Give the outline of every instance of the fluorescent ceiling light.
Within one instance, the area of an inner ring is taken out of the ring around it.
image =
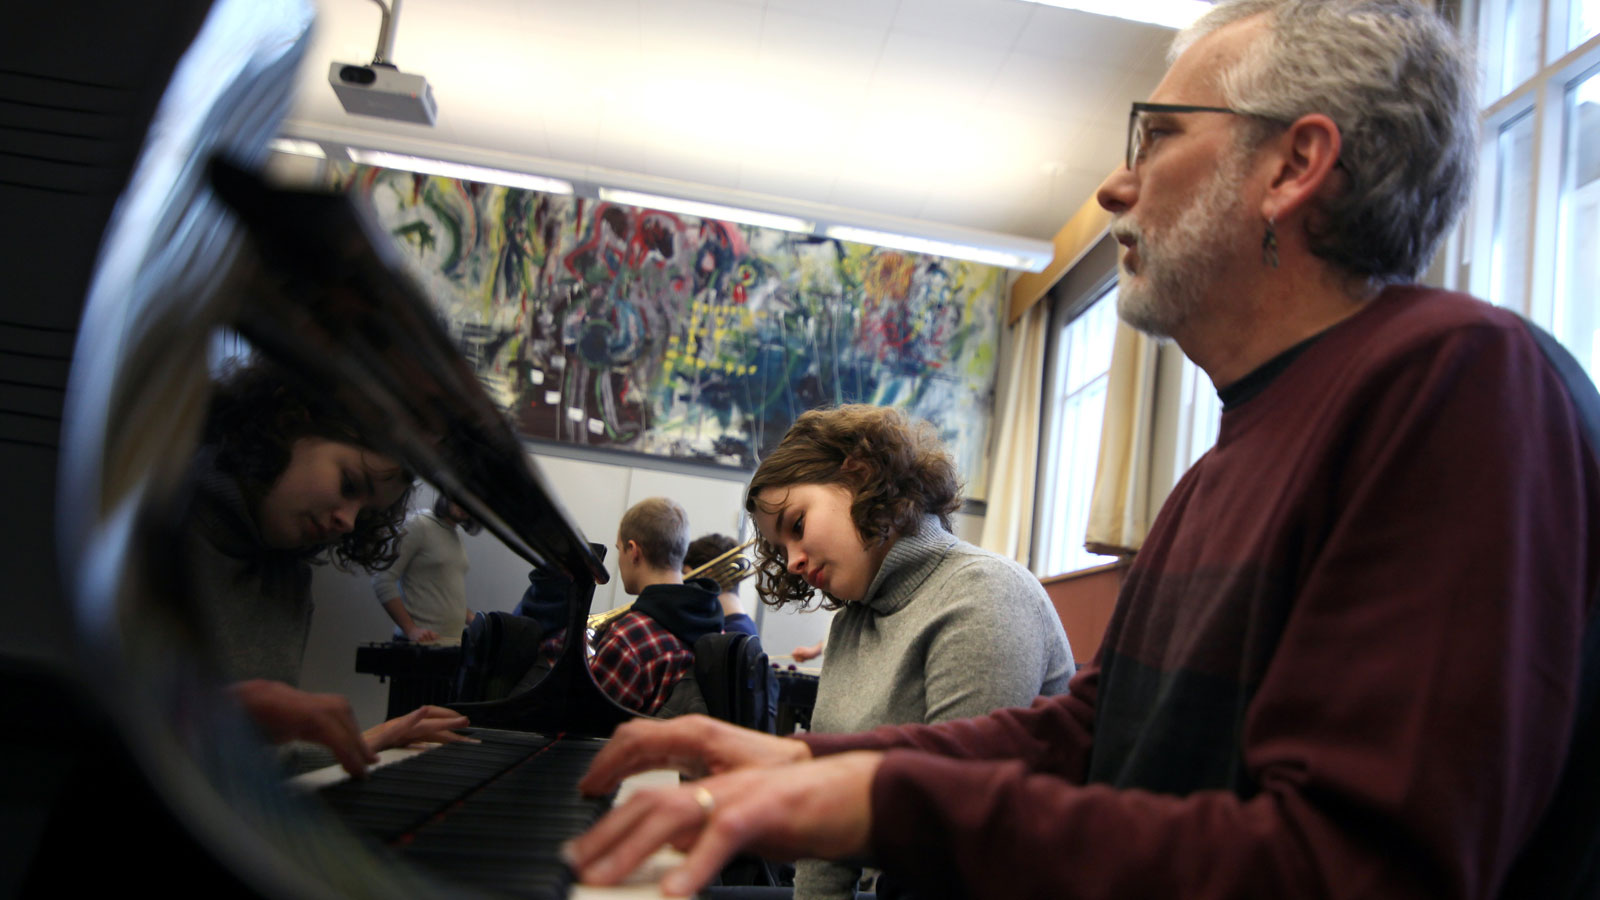
[[[269,149],[276,152],[322,159],[327,157],[322,146],[315,141],[291,138],[278,137],[269,142]]]
[[[362,164],[390,168],[486,183],[491,183],[554,194],[573,194],[573,184],[564,180],[525,173],[376,150],[352,148],[347,151],[352,161]]]
[[[719,220],[729,221],[790,232],[810,233],[814,231],[813,223],[795,217],[672,197],[601,187],[598,192],[600,199],[611,202]]]
[[[1191,24],[1212,8],[1210,0],[1028,0],[1041,4],[1158,25],[1175,29],[1181,29]]]
[[[823,233],[832,238],[1034,272],[1043,270],[1052,261],[1049,243],[1033,241],[1043,249],[1032,251],[1023,246],[1007,247],[1004,235],[995,235],[999,245],[968,244],[900,232],[842,225],[819,226],[818,222],[794,216],[683,198],[604,186],[596,188],[599,198],[604,201],[803,234]],[[487,167],[389,151],[355,147],[337,142],[355,163],[568,195],[574,194],[574,184],[564,180],[506,169]],[[301,138],[277,138],[270,144],[273,151],[323,156],[322,142]],[[1018,244],[1030,243],[1016,238]]]
[[[914,236],[847,226],[828,226],[824,232],[826,236],[846,241],[886,247],[951,258],[962,259],[1001,267],[1039,272],[1049,264],[1050,258],[992,249]]]

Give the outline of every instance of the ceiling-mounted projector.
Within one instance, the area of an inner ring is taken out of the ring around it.
[[[334,62],[330,64],[329,80],[344,109],[350,113],[429,125],[435,125],[437,109],[431,88],[422,75],[402,73],[392,65],[378,64],[365,65]]]
[[[430,86],[422,75],[401,73],[392,61],[401,0],[391,0],[392,6],[380,0],[373,0],[382,11],[378,43],[372,64],[330,63],[329,81],[345,110],[349,113],[429,125],[435,125],[437,109]]]

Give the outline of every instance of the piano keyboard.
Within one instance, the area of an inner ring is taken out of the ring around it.
[[[371,836],[443,882],[519,898],[558,898],[566,896],[573,877],[559,857],[560,843],[584,831],[610,806],[610,799],[582,798],[574,787],[603,743],[597,740],[557,740],[538,734],[470,728],[462,732],[482,741],[476,744],[448,744],[374,770],[366,780],[343,780],[317,792],[348,827]]]

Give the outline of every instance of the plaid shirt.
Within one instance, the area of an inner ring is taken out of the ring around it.
[[[612,698],[629,709],[648,714],[657,712],[679,680],[691,674],[694,660],[692,649],[643,612],[631,611],[612,622],[597,646],[590,666],[597,684]]]

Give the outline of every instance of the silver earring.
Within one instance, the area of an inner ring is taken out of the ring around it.
[[[1278,245],[1274,219],[1268,218],[1266,222],[1265,231],[1262,243],[1263,261],[1269,267],[1275,269],[1279,267]]]

